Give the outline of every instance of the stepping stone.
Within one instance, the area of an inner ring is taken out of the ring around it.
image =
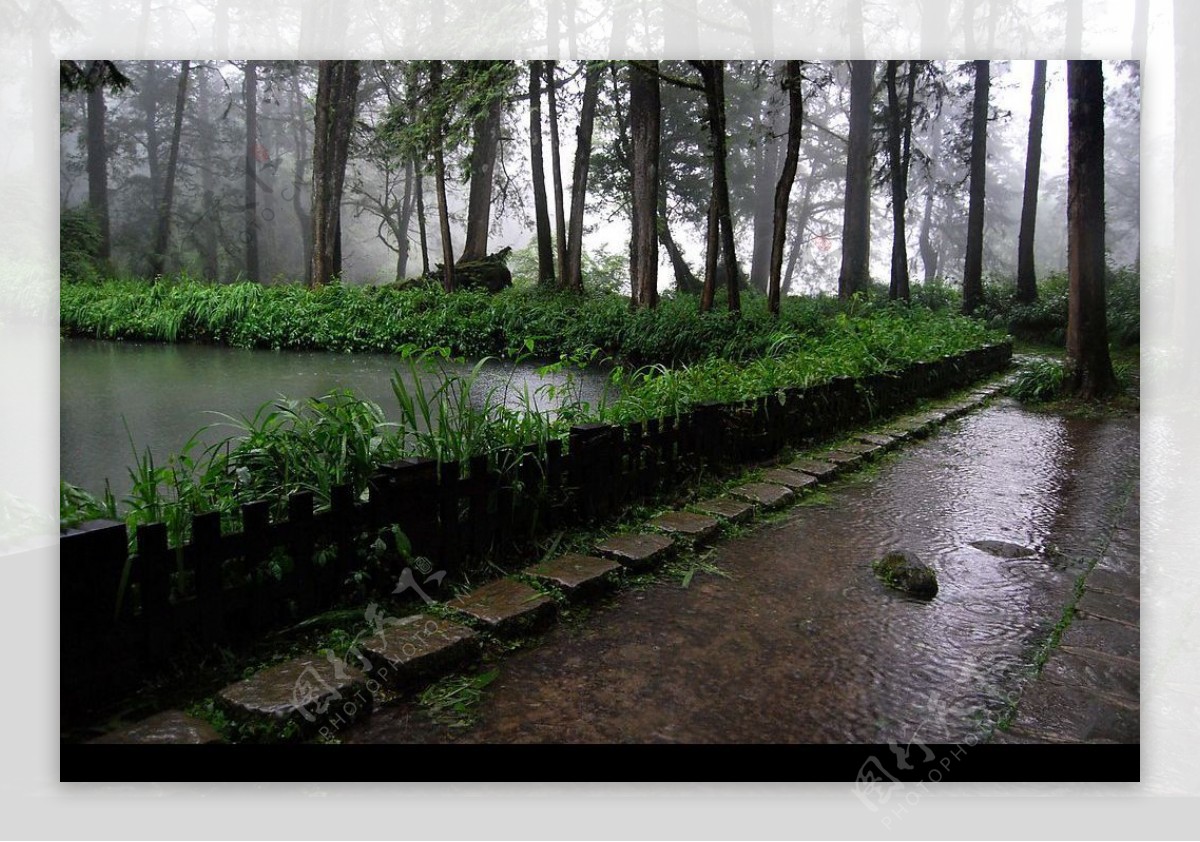
[[[822,480],[831,478],[839,472],[839,466],[828,462],[811,459],[797,459],[788,465],[787,469],[808,474]]]
[[[282,727],[293,722],[303,733],[319,729],[323,736],[331,736],[333,732],[368,714],[373,706],[373,699],[365,674],[337,658],[314,653],[265,669],[242,681],[226,687],[217,694],[217,700],[233,718],[240,720],[250,720],[266,726]]]
[[[847,443],[837,447],[835,452],[841,452],[853,454],[865,457],[871,457],[876,455],[882,451],[881,446],[863,443]]]
[[[741,523],[746,521],[753,515],[754,507],[751,503],[725,498],[714,498],[696,503],[692,507],[703,513],[728,520],[734,523]]]
[[[96,744],[205,744],[223,742],[221,735],[206,721],[177,710],[170,710],[158,714],[90,741]]]
[[[860,454],[850,453],[835,450],[819,454],[817,458],[843,466],[848,467],[857,465],[863,458]]]
[[[645,568],[664,560],[674,548],[674,542],[669,537],[653,534],[624,534],[610,537],[596,547],[597,553],[616,560],[626,567],[637,568]]]
[[[539,627],[554,617],[555,605],[551,598],[520,581],[505,578],[491,582],[448,602],[447,607],[468,615],[498,634],[506,634],[517,629],[528,630]]]
[[[733,495],[768,509],[773,509],[781,507],[791,502],[795,495],[792,490],[783,486],[766,483],[749,483],[735,488],[729,492]]]
[[[869,433],[858,436],[858,440],[862,442],[886,449],[895,446],[899,443],[901,437],[882,433]]]
[[[523,572],[528,575],[550,583],[566,591],[569,597],[574,598],[592,595],[610,589],[614,584],[613,571],[620,569],[620,564],[612,560],[591,556],[576,554],[567,554],[554,559],[542,562],[526,568]]]
[[[784,486],[795,491],[801,490],[818,483],[818,479],[813,475],[789,469],[780,468],[766,471],[763,475],[763,481],[770,483]]]
[[[694,543],[705,543],[713,538],[719,530],[719,523],[714,518],[704,515],[687,512],[668,512],[650,521],[649,525],[658,530],[677,536]]]
[[[473,653],[477,638],[476,633],[468,627],[447,620],[426,615],[413,615],[396,621],[360,644],[359,649],[372,665],[371,678],[394,688],[398,688],[465,659]]]

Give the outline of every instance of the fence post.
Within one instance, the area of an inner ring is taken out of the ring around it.
[[[222,572],[221,531],[220,512],[212,512],[193,516],[192,522],[192,540],[190,552],[195,577],[197,601],[200,617],[200,634],[205,643],[219,642],[223,637]]]
[[[173,645],[174,627],[170,603],[171,554],[169,549],[166,525],[160,522],[138,526],[136,531],[137,551],[135,567],[139,585],[142,613],[142,631],[146,655],[152,662],[165,656]]]

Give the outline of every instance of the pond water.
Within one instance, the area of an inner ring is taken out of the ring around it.
[[[128,469],[148,447],[158,463],[179,450],[198,430],[223,420],[212,413],[252,416],[259,407],[282,396],[301,399],[344,389],[380,405],[389,421],[399,420],[399,408],[389,382],[397,368],[408,383],[413,379],[410,369],[396,355],[256,350],[206,346],[66,339],[61,344],[60,423],[60,477],[99,495],[104,491],[106,478],[119,500],[131,487]],[[479,405],[490,391],[512,408],[521,408],[526,389],[539,410],[558,405],[567,398],[561,392],[554,397],[543,387],[568,385],[567,374],[539,375],[537,363],[488,362],[472,390],[472,400]],[[571,394],[594,405],[607,393],[608,376],[600,370],[574,371]],[[226,425],[205,431],[199,438],[208,444],[226,437],[234,430]],[[472,365],[446,362],[441,371],[467,374]],[[432,370],[421,377],[433,389],[444,375]]]

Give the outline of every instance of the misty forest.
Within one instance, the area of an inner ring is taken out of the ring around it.
[[[834,555],[811,559],[813,575],[848,588],[842,555],[866,559],[873,612],[894,592],[942,606],[948,626],[975,621],[953,597],[980,573],[940,554],[967,543],[1007,570],[1033,557],[1057,560],[1037,581],[1009,578],[990,593],[1004,631],[978,649],[933,646],[927,670],[962,669],[994,655],[1018,674],[1074,592],[1073,535],[1061,517],[1085,487],[1117,487],[1136,453],[1141,69],[1136,61],[695,60],[75,61],[60,64],[62,530],[64,563],[116,553],[63,587],[103,618],[111,635],[64,628],[64,646],[100,653],[122,640],[121,668],[64,678],[64,720],[84,730],[149,681],[224,740],[394,738],[386,717],[343,733],[296,702],[290,716],[265,720],[227,679],[252,660],[293,678],[314,665],[284,660],[299,646],[393,669],[410,689],[419,658],[462,648],[456,617],[482,637],[483,668],[443,678],[402,704],[424,709],[431,734],[514,740],[528,712],[489,686],[505,668],[503,639],[530,634],[597,582],[705,581],[727,575],[703,548],[738,521],[798,501],[792,523],[829,537]],[[1000,685],[979,686],[940,737],[1034,727]],[[903,739],[851,704],[846,722],[775,723],[786,740]],[[436,618],[438,644],[378,621],[378,607]],[[861,610],[831,595],[825,647],[836,654]],[[917,689],[885,668],[860,682],[909,711]],[[777,592],[795,585],[760,545],[744,557]],[[554,724],[568,740],[626,739],[585,719]],[[360,647],[365,630],[411,643],[409,660]],[[202,645],[241,653],[178,675]],[[575,710],[563,686],[537,680],[548,710]],[[712,739],[682,705],[680,739]],[[315,684],[348,694],[345,663]],[[733,577],[739,603],[775,599]],[[891,542],[906,537],[936,561],[931,567]],[[639,741],[667,725],[625,718]],[[493,691],[496,702],[476,732],[476,706]],[[265,634],[302,628],[287,647]],[[911,499],[917,521],[889,508]],[[815,654],[796,673],[825,670]],[[861,481],[855,466],[879,459]]]

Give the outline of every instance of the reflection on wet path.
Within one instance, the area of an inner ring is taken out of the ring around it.
[[[378,711],[368,723],[345,735],[347,741],[750,742],[810,742],[955,741],[986,732],[1021,685],[1033,648],[1056,623],[1084,564],[1105,542],[1126,477],[1137,475],[1137,419],[1072,420],[1031,413],[1003,401],[949,425],[928,441],[908,446],[874,471],[838,485],[820,502],[795,508],[785,519],[720,544],[715,559],[733,578],[697,575],[687,590],[672,582],[621,593],[574,627],[558,627],[539,645],[501,661],[499,677],[488,689],[477,726],[451,737],[430,724],[421,710],[402,706]],[[886,591],[873,578],[869,562],[894,546],[913,550],[938,571],[939,596],[927,603]],[[987,538],[1039,549],[1031,558],[1000,558],[969,545]]]

